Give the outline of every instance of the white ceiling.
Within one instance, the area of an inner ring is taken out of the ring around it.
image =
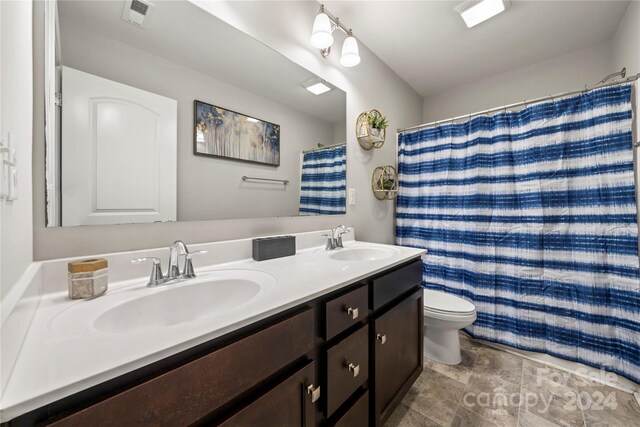
[[[304,89],[302,84],[317,76],[265,45],[187,1],[154,1],[155,6],[144,22],[144,29],[138,28],[122,20],[124,0],[88,1],[62,1],[58,0],[61,33],[66,22],[71,22],[106,36],[193,69],[300,111],[329,123],[344,121],[346,113],[346,94],[337,88],[327,93],[316,96]],[[62,46],[62,62],[64,65],[64,46]]]
[[[454,8],[459,1],[350,1],[328,0],[323,2],[329,11],[354,31],[354,35],[359,39],[420,94],[425,97],[442,92],[451,88],[529,65],[605,41],[612,37],[628,5],[629,1],[513,1],[505,12],[468,30]]]

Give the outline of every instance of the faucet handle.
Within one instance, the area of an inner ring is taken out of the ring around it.
[[[131,263],[136,264],[142,263],[148,261],[153,261],[154,266],[155,265],[159,265],[161,262],[160,258],[154,257],[140,257],[142,258],[137,258],[130,260]]]
[[[185,258],[185,262],[183,272],[183,276],[187,278],[191,278],[196,277],[193,266],[192,261],[192,256],[195,255],[205,254],[209,251],[205,250],[199,250],[192,252],[188,252],[184,254]]]
[[[148,287],[156,286],[163,278],[161,266],[161,262],[160,258],[154,257],[143,257],[139,258],[133,259],[130,262],[134,264],[142,263],[148,261],[152,261],[153,263],[152,269],[149,280],[147,284]]]
[[[329,233],[325,234],[322,235],[323,238],[327,238],[325,249],[325,250],[329,251],[335,249],[335,240],[333,235],[333,231],[332,229]]]
[[[342,235],[347,234],[351,231],[345,226],[343,225],[339,225],[335,230],[335,246],[338,248],[343,248]]]

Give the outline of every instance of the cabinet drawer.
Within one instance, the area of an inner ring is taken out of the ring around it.
[[[368,340],[369,325],[366,325],[361,328],[338,343],[327,351],[327,388],[326,392],[327,400],[327,416],[330,416],[337,409],[368,379],[369,363],[368,355],[369,351]]]
[[[331,424],[332,427],[369,427],[369,393],[368,391],[358,399],[338,420]]]
[[[314,309],[308,308],[303,311],[202,357],[52,423],[56,426],[150,426],[182,426],[194,423],[230,401],[241,393],[251,388],[314,348]]]
[[[360,321],[367,316],[368,308],[368,287],[365,285],[341,296],[335,298],[325,303],[325,339],[329,340],[352,325]]]
[[[292,426],[310,427],[315,426],[315,410],[314,405],[318,404],[309,392],[308,386],[313,389],[317,386],[315,378],[315,362],[310,363],[264,394],[252,403],[221,424],[224,427],[237,427],[256,426],[271,427]]]
[[[422,280],[422,260],[417,260],[388,274],[373,280],[373,290],[372,309],[376,310],[417,285],[421,284]]]

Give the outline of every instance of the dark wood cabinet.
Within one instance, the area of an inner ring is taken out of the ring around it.
[[[317,388],[315,362],[310,362],[303,368],[299,370],[227,420],[220,425],[226,427],[240,427],[255,426],[270,427],[297,426],[312,427],[316,424],[314,407],[317,403],[312,392]]]
[[[374,411],[377,421],[376,425],[382,425],[407,391],[423,370],[422,342],[423,338],[423,291],[419,289],[401,301],[373,320],[372,347],[372,355],[374,366],[375,386]]]
[[[325,391],[327,404],[327,415],[330,416],[368,379],[369,371],[369,326],[365,325],[357,331],[327,350],[327,386]]]
[[[51,423],[55,427],[74,426],[168,426],[189,425],[207,416],[215,409],[227,404],[245,391],[259,384],[314,348],[315,342],[314,311],[311,307],[199,358],[85,408]]]
[[[365,391],[363,395],[358,398],[348,409],[348,410],[329,425],[333,427],[369,427],[369,391]]]
[[[8,422],[10,426],[52,425],[60,427],[73,426],[184,426],[188,425],[255,426],[287,426],[316,427],[322,425],[347,427],[382,426],[422,371],[422,263],[415,259],[223,336],[38,409]]]
[[[363,285],[345,294],[330,300],[325,303],[325,330],[324,337],[328,340],[350,327],[360,322],[368,316],[368,287]]]
[[[421,260],[416,260],[389,273],[381,276],[372,281],[372,309],[377,310],[418,285],[422,283],[422,271],[423,265]]]

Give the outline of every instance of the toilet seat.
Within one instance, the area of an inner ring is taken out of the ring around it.
[[[423,292],[424,297],[423,298],[424,312],[438,315],[449,316],[458,316],[465,317],[476,313],[476,309],[473,304],[457,296],[438,291],[425,289]]]

